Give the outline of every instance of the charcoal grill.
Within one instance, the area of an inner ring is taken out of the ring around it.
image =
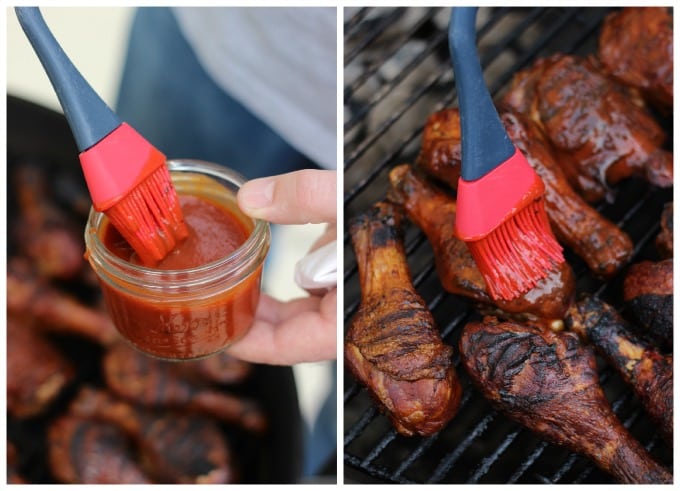
[[[344,195],[345,221],[385,196],[388,186],[388,171],[395,165],[416,160],[424,123],[430,113],[456,103],[446,35],[449,8],[347,8],[344,12],[345,53],[344,58]],[[456,353],[454,363],[465,387],[460,410],[450,424],[432,437],[404,437],[396,433],[387,418],[378,411],[365,391],[346,370],[344,381],[344,446],[345,482],[432,483],[611,483],[611,478],[582,457],[545,442],[497,412],[473,389]],[[529,65],[537,58],[560,52],[586,55],[595,52],[600,26],[610,8],[482,8],[478,14],[478,41],[487,84],[495,97],[501,94],[515,72]],[[630,179],[618,186],[615,201],[598,206],[599,211],[626,231],[635,244],[633,263],[645,259],[659,260],[654,245],[663,204],[672,199],[672,191],[655,189],[640,180]],[[442,291],[437,278],[431,249],[424,236],[413,226],[406,226],[405,245],[414,284],[431,309],[446,343],[456,347],[463,325],[479,316],[467,301]],[[598,359],[602,385],[616,413],[627,428],[659,461],[672,467],[672,452],[661,440],[633,394],[613,371]],[[577,292],[591,292],[622,310],[622,274],[605,283],[592,276],[581,259],[566,251],[566,255],[577,276]],[[344,233],[344,319],[346,327],[358,307],[360,293],[355,259],[346,227]],[[660,120],[671,136],[671,120]]]

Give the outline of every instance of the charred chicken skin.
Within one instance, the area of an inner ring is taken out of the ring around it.
[[[194,484],[225,483],[233,482],[235,476],[232,467],[231,452],[223,438],[218,425],[211,420],[198,416],[183,415],[170,413],[159,414],[134,406],[116,398],[105,392],[84,387],[72,402],[70,409],[72,415],[112,424],[121,429],[137,446],[146,472],[157,482],[166,483]]]
[[[640,325],[644,328],[652,339],[672,349],[673,340],[673,259],[667,259],[659,262],[645,261],[632,265],[627,272],[623,285],[624,299],[637,319]]]
[[[594,345],[599,353],[603,355],[633,389],[650,416],[657,424],[667,442],[672,445],[673,423],[673,363],[672,356],[664,356],[651,346],[635,337],[631,328],[613,307],[595,298],[587,297],[572,306],[566,321],[569,328]]]
[[[150,484],[150,481],[135,460],[135,453],[124,433],[115,426],[90,419],[68,415],[64,415],[53,422],[48,430],[48,457],[51,470],[56,479],[65,484]]]
[[[555,155],[570,183],[590,203],[611,195],[609,186],[633,175],[643,177],[653,184],[662,187],[671,187],[673,183],[673,155],[659,147],[665,139],[664,131],[644,109],[634,102],[632,95],[600,72],[594,59],[558,54],[549,58],[540,60],[531,67],[515,75],[510,88],[503,98],[502,105],[527,116],[535,121],[555,150]]]
[[[641,90],[646,99],[654,104],[669,108],[673,106],[673,18],[668,7],[629,7],[610,14],[605,18],[600,36],[598,56],[605,72],[625,84]]]
[[[612,276],[629,261],[633,247],[628,235],[600,214],[583,200],[572,188],[556,160],[548,143],[535,123],[524,116],[509,111],[501,112],[501,119],[510,138],[523,153],[532,167],[541,178],[545,186],[545,205],[552,229],[559,241],[570,248],[586,262],[590,270],[599,277],[608,278]],[[458,108],[448,108],[435,113],[429,117],[424,130],[422,147],[417,162],[427,173],[456,189],[461,166],[460,149],[460,122]]]
[[[459,405],[462,389],[452,363],[452,348],[442,342],[432,315],[412,284],[401,237],[400,220],[393,204],[380,202],[369,210],[351,221],[350,232],[358,266],[361,291],[361,302],[357,312],[351,321],[345,339],[345,363],[352,373],[368,390],[381,409],[386,413],[399,433],[406,435],[430,435],[442,429],[453,417]]]
[[[151,408],[181,408],[188,411],[213,416],[221,420],[255,432],[262,432],[266,430],[267,420],[260,407],[254,402],[244,397],[238,397],[214,386],[212,382],[200,374],[201,368],[206,362],[202,361],[178,363],[164,361],[149,357],[121,342],[112,346],[104,356],[103,363],[104,377],[108,386],[116,395],[136,404]],[[240,363],[234,362],[233,367],[240,372]],[[224,373],[212,376],[225,376]]]
[[[590,458],[594,463],[622,483],[672,483],[672,475],[663,467],[653,460],[643,447],[632,437],[616,417],[598,381],[595,356],[592,349],[582,344],[574,333],[564,331],[559,333],[510,322],[500,323],[494,318],[485,318],[483,322],[471,322],[464,328],[459,344],[462,361],[474,384],[495,408],[547,440]]]
[[[443,287],[446,291],[472,299],[482,304],[481,309],[488,312],[500,310],[505,317],[509,316],[540,324],[555,330],[563,328],[562,320],[570,303],[573,299],[574,279],[570,266],[565,262],[535,287],[512,301],[492,300],[487,291],[485,281],[466,245],[455,236],[456,203],[454,199],[427,180],[425,176],[406,163],[393,168],[389,176],[392,186],[388,198],[402,205],[410,220],[424,232],[432,246],[437,272]]]

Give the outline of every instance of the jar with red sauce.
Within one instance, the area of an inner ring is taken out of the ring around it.
[[[245,216],[236,205],[236,193],[246,179],[226,167],[195,160],[170,160],[168,165],[173,183],[178,193],[190,235],[155,267],[142,266],[133,251],[102,213],[91,210],[85,234],[87,257],[99,280],[109,314],[121,335],[137,349],[157,358],[173,360],[191,360],[214,354],[244,336],[252,324],[259,299],[263,263],[270,246],[270,231],[268,223]]]

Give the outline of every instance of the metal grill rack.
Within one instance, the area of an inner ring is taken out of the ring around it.
[[[387,174],[392,167],[403,162],[413,162],[418,152],[423,126],[428,114],[455,103],[455,90],[446,37],[449,8],[346,8],[344,14],[345,52],[344,67],[344,143],[345,221],[385,196],[388,186]],[[610,483],[612,479],[581,457],[543,441],[494,410],[471,385],[456,356],[454,363],[465,387],[460,411],[445,429],[430,437],[401,437],[375,407],[365,390],[345,372],[344,401],[344,454],[346,482],[443,483]],[[557,52],[585,55],[595,52],[600,25],[610,8],[482,8],[478,16],[478,41],[487,84],[494,96],[499,95],[515,73],[538,58]],[[478,316],[467,301],[442,291],[435,273],[431,248],[424,236],[412,225],[405,230],[405,246],[414,283],[435,317],[445,342],[456,347],[462,326]],[[672,191],[655,189],[635,179],[620,184],[614,203],[603,203],[598,210],[628,233],[635,244],[634,262],[644,259],[658,259],[653,245],[663,204],[672,199]],[[636,438],[661,462],[672,466],[672,453],[659,438],[631,391],[623,384],[619,377],[600,360],[601,383],[619,418]],[[577,277],[577,292],[593,293],[620,309],[622,274],[606,283],[592,277],[581,259],[565,251]],[[360,293],[354,256],[346,228],[344,242],[345,326],[358,308]],[[672,135],[671,121],[662,121],[668,131]]]

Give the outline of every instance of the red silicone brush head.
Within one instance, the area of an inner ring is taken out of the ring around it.
[[[561,249],[551,232],[544,206],[543,199],[538,199],[515,214],[482,239],[466,243],[485,280],[489,294],[495,299],[511,300],[534,287],[564,260]]]
[[[128,125],[124,123],[98,143],[80,154],[81,164],[95,209],[106,214],[113,225],[135,251],[145,266],[155,266],[181,241],[188,235],[178,197],[165,162],[165,156]]]
[[[544,186],[539,176],[535,173],[518,149],[511,158],[485,176],[475,181],[459,180],[457,205],[456,234],[465,241],[486,283],[488,291],[492,298],[510,301],[534,287],[564,260],[561,247],[552,233],[543,201]]]
[[[162,165],[107,211],[106,214],[114,227],[120,232],[137,254],[144,265],[149,266],[155,266],[180,242],[187,237],[188,231],[184,222],[179,199],[172,185],[170,175],[166,166]]]

